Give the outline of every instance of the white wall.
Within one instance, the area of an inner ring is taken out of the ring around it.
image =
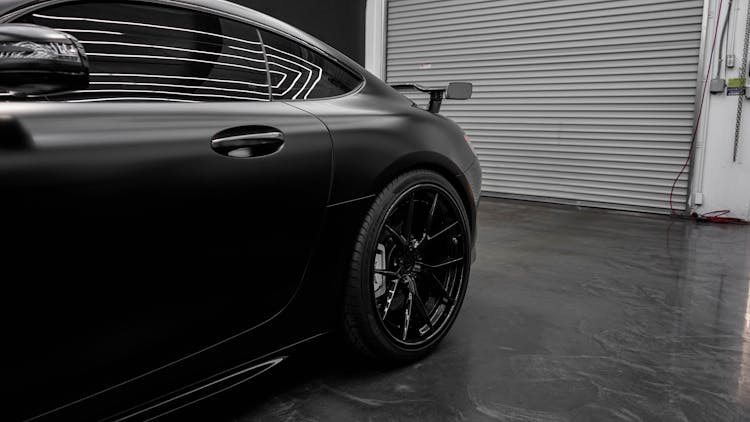
[[[744,99],[740,142],[737,162],[733,161],[734,138],[738,97],[707,93],[696,143],[691,203],[695,211],[700,214],[716,210],[731,210],[730,216],[750,220],[750,100]],[[721,67],[722,77],[729,78],[739,77],[739,70],[743,54],[746,15],[748,2],[744,0],[734,0],[730,25],[728,29],[728,47],[725,54],[734,54],[736,59],[734,68]],[[706,43],[704,50],[707,57],[711,49],[716,23],[716,10],[719,4],[719,0],[707,0],[710,4],[709,18],[706,27]],[[718,66],[719,45],[717,41],[713,62],[712,74]],[[728,15],[728,0],[724,0],[721,13],[720,22]],[[706,75],[710,82],[712,75]]]
[[[385,32],[386,0],[367,0],[366,4],[365,45],[365,65],[366,69],[383,80],[385,71]]]

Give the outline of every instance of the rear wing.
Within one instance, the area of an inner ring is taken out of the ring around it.
[[[440,112],[443,99],[466,100],[471,98],[473,90],[473,84],[468,82],[450,82],[447,87],[441,88],[429,88],[421,85],[409,83],[393,84],[390,86],[397,90],[415,90],[431,94],[428,110],[429,111],[436,114]]]

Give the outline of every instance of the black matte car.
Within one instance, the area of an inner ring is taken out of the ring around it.
[[[427,91],[431,97],[429,110],[423,109],[340,53],[282,22],[232,3],[213,0],[150,0],[146,1],[0,0],[0,271],[2,282],[2,420],[138,420],[156,417],[246,381],[284,361],[298,346],[329,333],[341,333],[354,350],[378,362],[403,363],[421,358],[435,348],[454,322],[466,291],[474,249],[476,210],[480,190],[481,168],[462,129],[438,113],[442,99],[468,99],[472,85],[460,82],[437,88],[399,86]]]

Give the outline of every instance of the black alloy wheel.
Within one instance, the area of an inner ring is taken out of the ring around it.
[[[431,351],[449,330],[463,301],[469,274],[471,240],[466,212],[456,191],[442,176],[430,171],[420,170],[404,174],[386,187],[376,199],[364,223],[355,249],[345,303],[344,323],[350,342],[361,352],[369,357],[388,361],[405,362],[420,358]]]

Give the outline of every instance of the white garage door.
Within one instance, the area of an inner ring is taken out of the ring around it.
[[[475,84],[474,99],[464,102],[446,102],[442,111],[462,126],[472,139],[484,169],[484,194],[649,212],[668,212],[670,186],[687,158],[692,132],[704,1],[624,0],[388,0],[386,77],[389,83],[414,82],[436,87],[450,81],[470,81]],[[674,195],[675,208],[684,209],[687,192],[687,173],[678,183]]]

